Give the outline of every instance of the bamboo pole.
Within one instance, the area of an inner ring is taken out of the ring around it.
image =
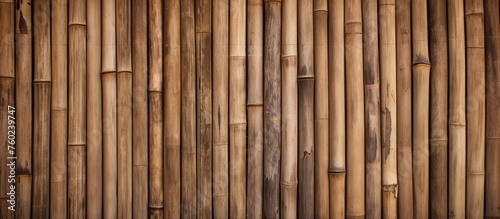
[[[447,198],[448,150],[448,131],[447,127],[448,99],[448,61],[447,34],[446,1],[428,1],[429,30],[430,44],[430,62],[432,63],[430,85],[430,122],[429,157],[430,161],[429,174],[429,200],[430,204],[429,215],[432,218],[445,218],[447,215]]]
[[[229,40],[230,44],[229,53],[229,68],[231,73],[229,77],[229,132],[230,140],[229,145],[230,151],[229,155],[230,163],[229,178],[230,182],[229,194],[230,192],[229,212],[230,218],[244,218],[246,215],[246,203],[245,199],[246,195],[246,142],[247,128],[246,105],[246,11],[246,0],[233,0],[230,2],[229,19]]]
[[[397,169],[398,193],[397,195],[398,201],[397,205],[398,209],[398,217],[413,219],[413,192],[412,169],[412,109],[411,105],[412,99],[411,64],[411,4],[410,0],[397,0],[396,3],[396,61],[397,70],[396,81],[396,100],[397,104],[396,115],[397,122],[393,123],[397,126],[396,132],[398,133],[396,140],[397,146]]]
[[[378,36],[378,20],[377,1],[363,0],[362,4],[363,8],[363,59],[365,110],[365,141],[366,179],[366,218],[379,218],[382,214],[382,198],[381,194],[382,190],[381,179],[381,155],[380,116],[380,92],[379,59]]]
[[[329,10],[329,52],[328,56],[329,70],[329,119],[329,150],[329,190],[330,218],[345,218],[345,197],[346,153],[346,139],[345,98],[345,61],[344,57],[345,53],[344,42],[344,1],[331,0],[328,2]]]
[[[365,216],[365,166],[364,162],[365,150],[364,146],[365,142],[364,135],[364,108],[363,85],[363,61],[362,38],[362,11],[361,0],[347,0],[345,3],[345,39],[346,93],[346,132],[347,136],[346,155],[347,166],[349,169],[346,173],[346,189],[346,218],[361,218]]]
[[[448,20],[449,68],[450,76],[449,81],[450,85],[449,90],[450,97],[449,98],[450,109],[448,127],[450,133],[449,152],[450,150],[449,163],[449,180],[448,189],[449,193],[448,200],[448,217],[464,218],[465,216],[466,172],[466,127],[465,112],[466,108],[465,91],[466,90],[465,83],[465,59],[464,18],[464,1],[451,0],[447,2],[448,6]]]
[[[313,0],[301,0],[298,6],[298,41],[299,45],[298,54],[298,76],[297,80],[298,86],[298,116],[299,124],[298,131],[299,135],[298,172],[298,218],[314,218],[314,125],[314,60],[313,5]]]
[[[500,129],[498,122],[500,118],[500,66],[498,60],[498,54],[500,54],[500,5],[499,1],[485,0],[485,32],[486,40],[485,44],[486,58],[486,121],[486,148],[485,153],[486,157],[485,196],[484,216],[487,218],[496,218],[500,217],[500,198],[498,195],[500,191]]]
[[[262,218],[263,182],[263,127],[263,50],[263,5],[261,0],[249,0],[247,3],[247,49],[247,82],[247,103],[248,125],[247,166],[248,164],[247,175],[247,202],[246,204],[247,218],[254,219]]]

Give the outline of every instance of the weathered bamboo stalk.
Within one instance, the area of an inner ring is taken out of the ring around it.
[[[246,142],[247,128],[246,105],[246,0],[233,0],[230,2],[229,19],[229,42],[230,46],[229,51],[229,68],[231,73],[229,79],[229,133],[230,139],[229,146],[230,150],[229,156],[230,166],[229,175],[230,185],[229,192],[230,196],[229,203],[229,212],[230,218],[244,218],[246,215],[246,203],[245,199],[246,195]]]
[[[465,61],[464,2],[459,0],[451,0],[447,2],[448,22],[448,34],[449,54],[448,58],[449,62],[449,92],[450,96],[449,98],[450,110],[449,114],[448,129],[450,133],[449,151],[450,151],[449,161],[448,206],[448,217],[464,218],[466,209],[465,197],[466,191],[466,121],[465,116],[466,104],[465,89],[466,91]]]
[[[382,214],[382,198],[381,194],[382,190],[381,179],[381,155],[380,118],[380,88],[378,34],[378,19],[377,2],[370,0],[363,0],[362,4],[363,8],[363,59],[365,110],[365,141],[366,180],[366,218],[380,218]]]
[[[247,33],[247,68],[248,72],[247,77],[248,82],[247,95],[248,133],[247,160],[248,169],[247,170],[247,202],[246,204],[247,218],[254,219],[262,218],[263,176],[263,122],[263,30],[263,5],[261,0],[249,0],[247,3]]]
[[[346,147],[347,155],[346,159],[349,170],[346,173],[346,184],[349,185],[346,190],[346,218],[360,218],[365,216],[365,162],[364,115],[363,76],[363,60],[362,37],[362,11],[361,0],[347,0],[345,3],[345,39],[346,93],[346,139],[347,143]]]

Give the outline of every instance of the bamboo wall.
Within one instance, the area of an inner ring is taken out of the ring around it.
[[[500,2],[496,0],[149,0],[0,0],[0,218],[350,218],[500,218],[500,38]],[[9,145],[13,145],[11,124],[15,122],[15,184],[7,180],[11,177]],[[11,185],[15,185],[15,211],[9,210],[11,195]],[[15,120],[11,116],[9,106],[15,106]]]

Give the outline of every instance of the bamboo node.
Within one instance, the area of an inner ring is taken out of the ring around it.
[[[383,185],[382,191],[385,192],[387,192],[394,193],[394,197],[397,198],[398,192],[398,185],[396,184],[391,184],[389,185]]]

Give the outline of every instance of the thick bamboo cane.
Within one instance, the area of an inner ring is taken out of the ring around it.
[[[229,68],[231,73],[229,76],[229,133],[230,139],[229,146],[230,150],[229,157],[230,166],[229,175],[230,185],[229,192],[230,196],[229,203],[229,214],[231,218],[244,218],[246,215],[246,203],[245,199],[246,195],[246,142],[247,128],[246,105],[246,0],[233,0],[230,2],[229,19],[229,42],[230,46],[229,51]]]
[[[499,1],[485,0],[485,32],[486,40],[485,44],[486,58],[486,121],[486,156],[485,197],[484,217],[488,218],[496,218],[500,217],[500,197],[497,195],[500,194],[500,126],[498,123],[500,120],[500,63],[498,60],[498,54],[500,54],[500,5]]]
[[[249,0],[247,3],[247,33],[247,68],[248,72],[247,77],[248,82],[247,95],[248,133],[247,160],[248,169],[247,170],[247,202],[246,204],[247,218],[254,219],[262,218],[263,182],[263,99],[263,16],[263,5],[261,0]]]
[[[345,61],[344,56],[345,52],[344,47],[344,1],[332,0],[328,1],[329,11],[329,57],[328,55],[329,65],[329,119],[330,117],[329,126],[329,190],[330,218],[345,218],[345,194],[346,154],[346,144],[345,103]]]
[[[465,92],[466,92],[465,56],[464,7],[464,2],[459,0],[451,0],[447,2],[448,19],[449,69],[449,98],[450,110],[449,114],[448,129],[450,133],[449,151],[450,153],[449,159],[448,210],[448,217],[464,218],[466,206],[465,200],[466,188],[466,122],[465,118],[466,102]]]
[[[298,41],[299,45],[298,54],[298,77],[297,81],[298,85],[298,102],[299,136],[298,171],[298,218],[314,218],[314,124],[314,58],[313,7],[313,0],[301,0],[298,6]]]
[[[346,132],[347,136],[346,155],[347,166],[349,169],[346,173],[346,184],[349,185],[346,189],[346,218],[361,218],[365,216],[365,162],[364,115],[363,76],[363,60],[362,37],[362,11],[361,0],[345,0],[345,35],[346,97]]]
[[[382,198],[381,194],[382,190],[381,179],[381,150],[380,121],[380,92],[379,59],[378,36],[378,19],[377,2],[370,0],[363,0],[363,52],[365,109],[365,141],[366,180],[366,218],[379,218],[382,214]]]
[[[467,100],[466,98],[467,124],[467,179],[466,184],[467,188],[466,197],[466,214],[467,218],[484,218],[484,204],[485,150],[485,59],[484,36],[484,16],[483,1],[477,0],[465,0],[465,7],[466,35],[466,56],[467,63],[466,90]]]

